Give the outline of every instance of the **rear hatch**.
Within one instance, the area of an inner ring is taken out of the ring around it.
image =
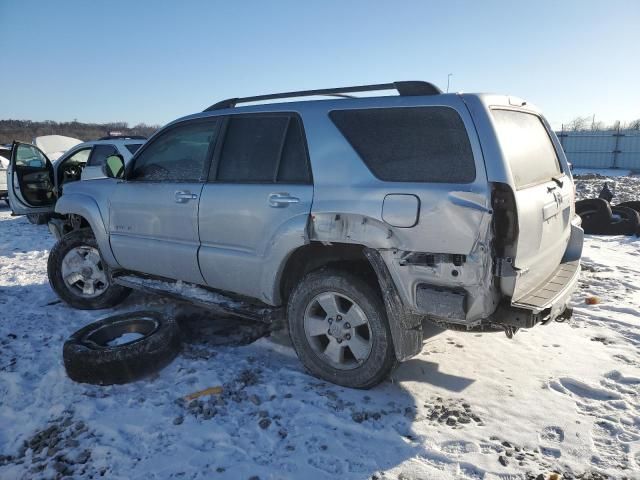
[[[508,287],[511,291],[503,291],[515,302],[537,289],[546,289],[545,283],[552,281],[560,267],[571,233],[571,223],[573,195],[573,182],[552,141],[552,133],[538,115],[521,110],[502,108],[492,108],[491,113],[500,149],[512,176],[517,214],[518,231],[513,251],[512,264],[517,273],[515,283]]]

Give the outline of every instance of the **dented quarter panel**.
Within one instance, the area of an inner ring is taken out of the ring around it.
[[[310,103],[302,113],[311,160],[315,187],[312,214],[312,239],[331,242],[361,243],[371,248],[397,248],[401,250],[469,254],[478,238],[478,229],[489,208],[489,195],[482,152],[472,119],[462,99],[455,95],[421,97],[393,97],[393,101],[388,97],[360,99],[346,103],[338,101]],[[455,109],[461,117],[468,133],[476,167],[476,180],[468,184],[433,184],[381,181],[372,174],[330,119],[328,113],[335,109],[352,109],[383,107],[445,106]],[[416,195],[420,202],[419,222],[412,228],[393,227],[382,220],[383,199],[390,194]]]
[[[332,243],[355,243],[379,250],[397,287],[402,300],[416,313],[416,286],[420,283],[461,287],[468,290],[468,315],[459,322],[468,322],[486,316],[494,310],[494,289],[486,286],[492,284],[489,246],[490,201],[482,150],[469,112],[459,96],[422,97],[418,103],[415,98],[399,97],[392,102],[394,107],[425,105],[447,106],[455,109],[460,115],[468,132],[476,168],[476,180],[469,184],[433,184],[381,181],[374,177],[347,141],[338,131],[327,114],[327,107],[306,109],[303,114],[313,171],[315,188],[309,234],[311,240]],[[419,212],[417,224],[412,227],[395,227],[383,221],[382,212],[385,196],[394,194],[415,195],[419,200]],[[455,279],[451,275],[451,264],[442,264],[435,267],[400,265],[400,259],[405,252],[420,252],[467,255],[467,262],[461,267],[455,267],[461,272]],[[335,108],[376,108],[383,102],[387,108],[390,102],[388,97],[383,100],[373,98],[350,102],[348,107],[343,103],[335,102]]]

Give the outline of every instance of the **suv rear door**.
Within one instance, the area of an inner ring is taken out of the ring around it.
[[[268,302],[272,301],[274,279],[284,259],[292,251],[305,243],[307,222],[310,214],[313,195],[311,173],[302,123],[297,115],[284,112],[277,113],[235,114],[225,120],[223,140],[217,149],[208,180],[203,189],[200,205],[199,224],[201,244],[199,259],[203,276],[209,286],[250,296]]]
[[[14,142],[12,149],[7,179],[8,183],[8,195],[12,212],[16,215],[21,215],[53,212],[56,200],[53,167],[46,155],[34,145],[18,142]]]
[[[513,263],[519,274],[511,297],[515,302],[549,279],[559,267],[566,250],[571,233],[573,183],[552,140],[552,134],[541,117],[534,113],[513,109],[496,107],[491,110],[494,126],[501,151],[512,176],[518,222],[518,232]]]

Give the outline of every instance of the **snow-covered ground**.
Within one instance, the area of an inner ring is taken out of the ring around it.
[[[618,175],[616,171],[610,169],[608,170],[603,170],[599,173],[583,173],[578,176],[575,171],[576,187],[577,199],[597,198],[606,182],[608,187],[614,196],[610,202],[614,205],[628,201],[640,200],[640,175],[628,176],[624,176]]]
[[[556,471],[571,479],[640,478],[640,239],[629,237],[589,237],[586,241],[582,281],[574,299],[575,314],[572,320],[520,332],[510,341],[502,333],[474,334],[431,329],[422,354],[401,366],[389,381],[370,391],[353,391],[322,382],[306,374],[280,334],[242,346],[250,336],[261,336],[260,328],[216,318],[166,300],[134,293],[117,311],[146,307],[178,315],[189,332],[184,352],[158,375],[129,385],[102,387],[74,383],[65,376],[61,355],[64,339],[80,327],[111,312],[76,311],[59,302],[46,281],[46,260],[53,241],[45,226],[30,225],[24,218],[12,218],[4,207],[0,211],[0,479],[71,477],[79,478],[320,479],[549,479]],[[216,385],[224,386],[224,394],[185,405],[182,396]],[[598,296],[599,304],[585,305],[586,296]]]
[[[601,168],[581,168],[575,167],[572,171],[573,176],[596,175],[607,177],[615,177],[628,176],[632,174],[631,170],[625,169]]]

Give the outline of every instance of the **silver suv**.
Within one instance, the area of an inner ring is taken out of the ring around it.
[[[155,290],[261,319],[286,318],[292,343],[301,361],[315,375],[344,386],[366,388],[381,382],[396,364],[419,353],[423,345],[422,323],[425,319],[450,328],[473,331],[501,329],[511,336],[517,329],[569,316],[568,301],[577,283],[583,235],[574,211],[574,186],[565,155],[554,133],[535,106],[514,97],[478,94],[445,94],[426,81],[385,84],[229,99],[169,124],[151,138],[127,165],[118,155],[107,158],[107,179],[70,184],[56,204],[56,213],[64,222],[63,235],[50,254],[48,265],[50,283],[60,297],[74,307],[88,309],[108,308],[122,301],[131,287]],[[350,93],[394,88],[400,95],[273,103],[257,103],[284,98],[325,95],[346,97]]]

